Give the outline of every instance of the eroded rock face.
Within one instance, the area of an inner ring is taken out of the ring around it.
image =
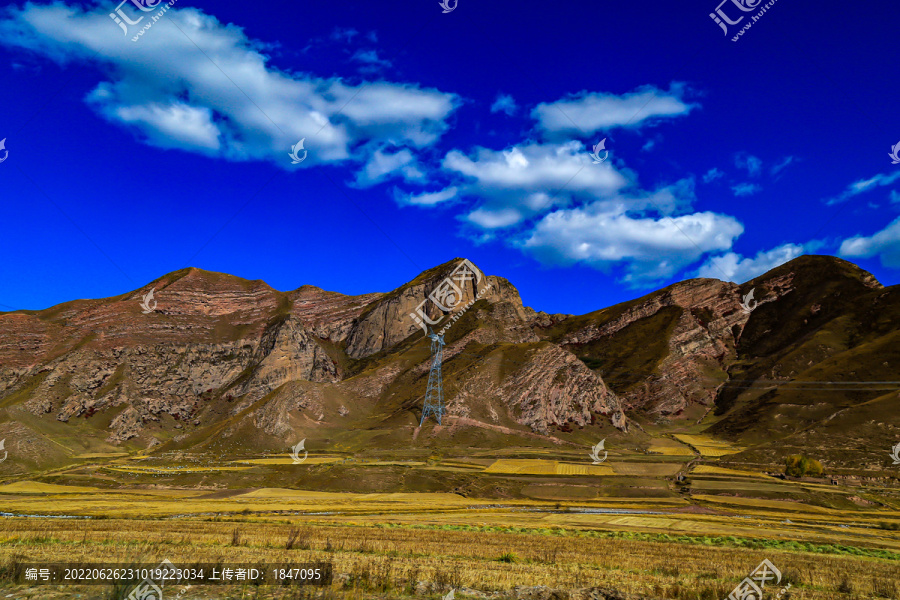
[[[318,337],[310,333],[299,316],[283,310],[291,299],[263,284],[193,269],[166,277],[138,292],[112,299],[68,303],[34,315],[13,313],[0,316],[0,398],[19,392],[22,397],[16,408],[37,415],[52,415],[63,423],[109,409],[119,410],[109,425],[109,441],[116,444],[139,435],[148,423],[158,423],[164,414],[181,424],[193,420],[213,394],[227,392],[252,402],[291,380],[336,381],[339,377],[336,362],[320,344]],[[346,323],[339,322],[347,311],[337,311],[337,317],[323,326],[345,331],[354,316],[350,308]],[[155,310],[145,315],[140,301],[154,287]]]
[[[366,306],[386,294],[374,293],[357,296],[348,296],[334,292],[329,292],[310,285],[305,285],[289,295],[292,303],[291,312],[301,320],[309,332],[321,339],[327,339],[333,342],[342,342],[347,338],[356,319]]]
[[[422,329],[413,316],[421,309],[427,319],[422,317],[422,323],[436,331],[448,325],[453,317],[479,297],[491,303],[508,302],[518,320],[524,321],[529,311],[523,307],[517,290],[506,280],[500,277],[483,275],[474,265],[468,264],[470,269],[474,268],[477,273],[470,274],[467,279],[453,275],[465,259],[456,259],[425,273],[412,282],[387,294],[367,308],[351,329],[345,350],[351,358],[362,358],[392,347]],[[463,293],[454,293],[448,297],[440,295],[441,287],[449,277]],[[444,301],[443,306],[452,309],[445,314],[437,304],[428,297],[433,294]]]
[[[710,279],[688,280],[624,305],[581,316],[539,313],[523,306],[517,290],[503,278],[482,274],[457,281],[460,293],[450,298],[436,293],[464,260],[456,259],[428,271],[393,292],[348,296],[306,285],[292,292],[279,292],[260,282],[192,269],[172,273],[135,292],[112,298],[69,302],[43,311],[0,313],[0,403],[11,420],[24,413],[55,423],[110,423],[99,430],[109,443],[159,444],[158,439],[184,439],[199,428],[215,427],[228,419],[222,435],[258,432],[262,438],[294,437],[295,426],[337,426],[374,416],[406,419],[420,407],[429,371],[428,340],[409,337],[422,331],[410,315],[419,307],[435,331],[447,330],[444,354],[447,413],[492,427],[528,429],[543,435],[570,426],[585,426],[601,415],[622,431],[628,429],[628,412],[673,416],[690,406],[712,407],[719,386],[736,359],[736,342],[751,340],[753,328],[766,333],[769,321],[757,319],[746,328],[750,314],[740,307],[745,287]],[[655,342],[662,350],[637,380],[620,387],[596,365],[604,347],[640,334],[639,344]],[[760,283],[757,309],[808,288],[796,288],[794,271],[784,266]],[[863,271],[838,264],[861,282],[857,287],[876,288],[880,285]],[[816,293],[804,318],[816,318],[824,310]],[[642,330],[639,324],[660,315],[665,330]],[[156,303],[148,314],[140,303],[152,288]],[[430,297],[441,298],[452,310],[445,315]],[[805,263],[821,267],[814,257]]]
[[[600,378],[572,354],[553,345],[535,348],[527,357],[527,361],[503,381],[498,392],[505,405],[511,409],[516,421],[539,433],[548,434],[550,426],[570,424],[583,426],[593,421],[592,413],[606,415],[614,426],[623,430],[627,429],[624,414],[619,400]]]
[[[313,381],[317,382],[338,380],[337,364],[309,333],[300,320],[292,315],[282,321],[269,327],[263,335],[253,357],[254,369],[249,379],[237,389],[237,393],[252,402],[284,384],[296,380]]]
[[[695,279],[673,285],[664,292],[649,296],[646,301],[638,303],[608,322],[593,323],[563,336],[560,342],[565,348],[602,341],[642,319],[650,317],[667,307],[678,307],[682,309],[671,333],[666,340],[667,353],[653,373],[649,374],[640,385],[620,393],[622,403],[627,410],[640,409],[652,414],[673,415],[693,404],[711,407],[716,397],[717,388],[723,381],[721,375],[736,355],[735,350],[736,340],[751,315],[741,307],[742,295],[737,285],[712,279]],[[769,294],[759,302],[772,302],[792,290],[789,279],[773,285]],[[544,321],[552,322],[548,316],[543,316]]]

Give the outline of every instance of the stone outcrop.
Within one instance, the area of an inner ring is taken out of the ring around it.
[[[875,278],[847,262],[823,257],[806,257],[799,272],[788,264],[743,286],[711,279],[687,280],[633,301],[581,316],[539,313],[522,305],[518,291],[504,278],[485,274],[465,259],[455,259],[430,270],[391,292],[349,296],[307,285],[282,293],[263,283],[190,268],[169,274],[136,291],[111,298],[68,302],[45,310],[0,313],[0,406],[8,421],[91,426],[109,444],[129,443],[145,447],[209,430],[222,435],[259,435],[259,439],[294,440],[296,428],[364,422],[369,428],[385,418],[404,423],[417,419],[430,367],[428,343],[410,312],[445,334],[444,375],[448,413],[463,421],[557,437],[575,428],[608,423],[625,432],[636,413],[676,418],[687,407],[709,408],[722,399],[716,392],[737,364],[742,343],[768,348],[775,309],[796,311],[800,338],[841,313],[860,294],[881,289]],[[640,364],[625,383],[604,371],[605,360],[623,362],[622,353],[603,353],[616,344],[633,354],[652,344],[657,352]],[[741,301],[757,285],[755,317],[742,308]],[[886,308],[881,308],[871,327],[882,328]],[[770,361],[778,367],[782,350],[777,346]],[[826,278],[822,293],[810,286]],[[143,303],[152,290],[153,303]],[[658,329],[640,328],[650,322]]]
[[[599,320],[564,335],[558,342],[565,347],[573,347],[603,341],[638,321],[653,316],[666,307],[679,307],[681,311],[673,328],[666,340],[667,353],[655,370],[645,378],[640,386],[621,393],[621,399],[626,409],[639,409],[662,415],[672,415],[692,404],[711,406],[715,399],[717,388],[724,379],[712,377],[710,373],[723,373],[735,356],[736,340],[751,314],[741,309],[742,295],[737,285],[712,279],[695,279],[672,285],[661,292],[652,294],[643,301],[635,303],[616,317],[607,321]],[[762,301],[771,302],[790,290],[789,286],[776,290]]]
[[[373,302],[355,322],[348,337],[346,351],[351,358],[361,358],[389,349],[422,329],[413,316],[420,309],[427,318],[420,321],[436,331],[448,325],[450,319],[467,305],[480,298],[490,303],[508,302],[515,319],[524,320],[530,311],[523,307],[517,290],[507,281],[501,277],[483,275],[473,264],[458,258],[424,273],[408,284],[396,289]],[[450,293],[443,295],[441,286],[449,279],[455,287],[449,287]],[[460,275],[459,269],[464,266],[471,271],[466,275]],[[428,297],[433,296],[444,302],[440,306]],[[450,309],[446,312],[441,310],[441,306]]]
[[[600,377],[588,368],[572,354],[550,344],[534,349],[520,366],[504,380],[498,391],[503,403],[510,408],[516,421],[540,433],[547,434],[551,426],[571,424],[583,426],[592,422],[595,414],[606,415],[615,427],[627,430],[624,414],[618,398],[607,387]]]

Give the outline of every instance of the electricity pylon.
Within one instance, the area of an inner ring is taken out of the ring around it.
[[[432,340],[431,344],[432,360],[424,403],[420,427],[422,426],[429,415],[434,415],[439,425],[441,424],[441,418],[444,411],[443,402],[442,375],[441,367],[442,365],[442,355],[444,343],[443,336],[439,336],[432,332],[427,336]]]

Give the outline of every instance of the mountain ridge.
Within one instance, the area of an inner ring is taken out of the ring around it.
[[[138,289],[106,299],[70,301],[44,310],[0,312],[0,434],[10,426],[48,452],[46,460],[60,460],[58,449],[50,450],[49,432],[67,432],[65,447],[83,450],[185,448],[209,435],[275,449],[298,435],[327,438],[351,448],[360,442],[360,431],[368,431],[369,443],[397,444],[417,427],[431,358],[420,321],[445,329],[444,382],[448,416],[460,423],[481,423],[474,442],[495,445],[502,429],[547,439],[580,440],[585,434],[630,436],[638,444],[644,425],[706,423],[714,433],[739,442],[753,437],[755,452],[770,452],[764,445],[799,433],[776,425],[785,405],[752,399],[757,389],[741,390],[736,381],[787,380],[779,370],[787,365],[802,379],[797,351],[809,362],[805,370],[860,358],[867,346],[890,348],[900,315],[900,295],[857,266],[833,257],[803,256],[740,285],[709,278],[680,281],[635,299],[581,315],[549,314],[524,306],[514,285],[502,277],[482,273],[475,264],[459,257],[427,270],[389,292],[347,295],[307,284],[283,293],[263,282],[190,267],[167,274]],[[867,305],[884,306],[882,324],[856,325],[841,345],[812,351],[817,336],[835,335],[842,317],[866,314]],[[144,315],[140,299],[154,288],[156,309]],[[741,301],[752,288],[758,302],[750,312],[741,309]],[[824,419],[824,408],[797,422]],[[445,438],[431,436],[415,443],[448,443]],[[834,410],[854,409],[843,400],[834,404]],[[33,463],[41,464],[40,452],[33,452]]]

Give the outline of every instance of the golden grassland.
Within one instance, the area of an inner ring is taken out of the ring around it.
[[[652,439],[648,448],[648,452],[668,456],[686,456],[690,457],[696,455],[689,447],[670,439],[661,437],[657,437]]]
[[[483,473],[542,475],[614,475],[612,468],[606,465],[600,465],[565,463],[557,461],[540,459],[499,459],[484,469]]]
[[[102,468],[111,471],[126,473],[136,473],[140,474],[147,473],[172,474],[185,473],[196,473],[226,471],[238,471],[250,469],[250,467],[220,466],[204,467],[160,467],[138,466],[119,467],[117,466],[106,466]]]
[[[622,462],[610,464],[617,475],[642,476],[649,476],[654,477],[675,475],[681,468],[683,464],[677,463]]]
[[[799,599],[818,600],[897,597],[900,561],[838,554],[823,554],[764,546],[746,548],[683,542],[662,538],[630,539],[625,536],[544,524],[541,528],[503,530],[474,525],[462,530],[418,524],[303,522],[252,520],[57,520],[19,518],[0,521],[0,561],[7,566],[16,562],[83,561],[117,563],[155,562],[166,558],[179,565],[198,563],[298,563],[320,561],[333,563],[337,577],[329,593],[357,597],[391,597],[413,594],[417,587],[432,597],[456,587],[462,597],[468,590],[508,593],[514,586],[547,586],[564,590],[602,586],[657,598],[722,599],[765,557],[779,567]],[[183,598],[275,598],[279,591],[264,588],[257,597],[244,590],[206,586],[189,590]],[[1,588],[18,595],[26,587],[0,582]],[[38,599],[46,596],[21,594],[16,597]],[[622,517],[640,521],[651,517]]]
[[[707,435],[695,434],[673,434],[673,436],[680,441],[691,446],[704,457],[720,457],[741,452],[744,448],[737,447]]]
[[[699,475],[723,475],[747,477],[753,477],[771,479],[776,479],[761,472],[733,469],[700,464],[702,465],[696,465],[691,471],[692,474]]]
[[[736,497],[717,496],[698,494],[693,497],[701,501],[725,504],[732,504],[746,507],[791,510],[838,515],[845,513],[846,511],[832,509],[794,501]]]
[[[293,459],[289,456],[285,457],[266,458],[256,459],[249,459],[232,461],[236,463],[256,465],[290,465],[295,464]],[[312,465],[334,463],[343,461],[343,457],[308,457],[297,464],[301,464]]]
[[[27,588],[3,578],[17,563],[46,561],[145,562],[333,562],[340,577],[318,595],[322,600],[390,598],[422,594],[435,599],[455,587],[459,599],[487,594],[499,600],[523,597],[510,590],[516,586],[545,586],[565,590],[603,586],[655,599],[721,600],[765,557],[777,564],[793,588],[782,600],[900,600],[900,500],[893,489],[836,487],[810,481],[782,481],[751,469],[715,467],[714,455],[740,450],[701,434],[654,438],[648,451],[623,449],[613,460],[594,466],[574,452],[513,449],[446,459],[425,454],[359,459],[343,456],[311,456],[297,466],[288,455],[209,459],[201,457],[111,457],[107,462],[58,469],[36,478],[0,485],[0,511],[22,516],[0,519],[0,597],[60,600],[72,598],[122,600],[121,591],[92,588]],[[273,598],[311,600],[310,591],[211,587],[195,587],[181,600]],[[437,470],[455,483],[437,489],[457,491],[456,482],[472,482],[494,492],[488,497],[422,490],[416,482]],[[314,476],[357,492],[278,488]],[[365,487],[364,479],[408,478],[408,487]],[[700,458],[682,482],[673,479],[693,457]],[[83,519],[34,518],[38,515],[90,517]],[[414,491],[365,493],[372,489],[405,489]]]
[[[82,492],[95,492],[99,490],[95,487],[81,486],[70,486],[53,484],[31,481],[18,481],[0,486],[0,493],[5,494],[72,494]]]

